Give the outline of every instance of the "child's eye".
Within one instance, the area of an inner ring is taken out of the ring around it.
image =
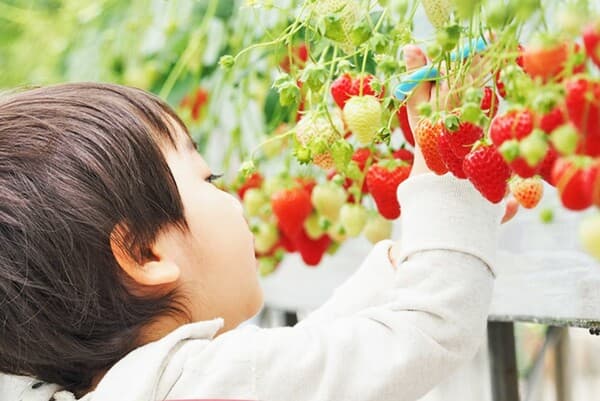
[[[207,182],[212,183],[217,180],[223,176],[223,174],[210,174],[206,179]]]

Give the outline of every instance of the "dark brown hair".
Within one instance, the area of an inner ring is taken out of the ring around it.
[[[175,146],[175,126],[183,124],[166,104],[154,96],[140,90],[113,85],[82,83],[40,88],[0,97],[0,372],[32,376],[76,392],[88,389],[95,375],[110,367],[135,347],[141,327],[164,314],[185,312],[176,292],[150,298],[132,294],[111,251],[110,234],[117,225],[128,227],[123,246],[136,261],[143,261],[157,233],[170,224],[185,229],[182,203],[175,182],[161,150],[165,146]]]

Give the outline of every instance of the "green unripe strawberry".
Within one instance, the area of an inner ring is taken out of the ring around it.
[[[363,229],[366,223],[368,218],[368,214],[366,210],[362,205],[358,204],[344,204],[340,211],[340,221],[347,235],[351,237],[355,237],[359,235]]]
[[[579,135],[575,128],[570,124],[566,124],[555,129],[552,133],[550,139],[555,149],[562,155],[567,156],[572,155],[575,151],[578,145]]]
[[[344,119],[352,132],[353,132],[360,143],[365,145],[371,143],[375,137],[381,125],[382,109],[379,99],[370,95],[365,96],[355,96],[349,99],[344,107],[343,112]]]
[[[378,242],[386,239],[390,239],[392,234],[392,222],[384,218],[377,213],[373,213],[369,218],[363,230],[364,235],[370,242],[374,244]]]
[[[339,215],[340,210],[346,201],[347,195],[343,188],[329,181],[328,183],[317,185],[313,190],[311,197],[311,201],[317,212],[331,221],[336,221]]]
[[[304,223],[304,228],[308,237],[313,240],[317,240],[322,237],[325,231],[322,226],[320,216],[316,213],[312,213],[307,219]]]
[[[539,130],[534,130],[531,134],[522,140],[519,145],[519,153],[531,167],[537,166],[545,157],[549,147],[543,131]]]
[[[259,254],[265,254],[269,252],[277,242],[279,238],[279,233],[276,226],[274,224],[266,223],[261,223],[255,227],[253,231],[254,231],[255,243],[254,241],[255,251]]]
[[[347,234],[345,230],[339,221],[330,226],[327,231],[328,236],[333,240],[340,243],[345,241],[347,238]]]
[[[452,5],[451,0],[422,0],[421,3],[429,20],[435,29],[439,29],[448,23],[450,19],[450,15],[452,11]]]
[[[256,188],[250,188],[245,192],[243,200],[243,205],[247,215],[251,217],[258,216],[261,214],[262,207],[267,204],[269,204],[269,199],[267,195],[260,189]]]
[[[264,277],[272,273],[276,268],[278,264],[278,262],[276,258],[270,257],[261,257],[259,258],[258,259],[258,270],[260,275]]]

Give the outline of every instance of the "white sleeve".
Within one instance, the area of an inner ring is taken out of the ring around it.
[[[333,400],[356,401],[413,401],[422,396],[475,354],[484,333],[493,284],[493,263],[497,232],[502,211],[501,206],[488,204],[466,181],[460,181],[448,176],[425,175],[411,178],[401,185],[398,192],[402,208],[402,261],[395,270],[388,258],[389,242],[378,243],[355,274],[339,288],[328,302],[303,322],[292,328],[235,330],[216,339],[210,346],[214,358],[224,361],[247,360],[252,392],[261,401],[328,401]],[[232,384],[232,362],[223,363],[223,374],[213,373]]]
[[[321,309],[295,327],[257,331],[255,340],[256,362],[256,389],[260,400],[378,400],[414,400],[425,394],[475,353],[483,337],[493,286],[493,267],[498,228],[502,213],[502,206],[489,204],[467,181],[460,181],[449,175],[440,177],[429,174],[410,178],[397,190],[402,209],[402,263],[394,270],[388,258],[389,241],[378,244],[354,276],[347,281]]]

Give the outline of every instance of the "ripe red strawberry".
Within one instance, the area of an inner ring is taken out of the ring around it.
[[[533,129],[534,125],[534,116],[528,109],[521,109],[519,110],[513,110],[501,115],[495,117],[492,121],[490,128],[490,136],[494,145],[499,148],[505,141],[513,139],[521,140],[529,135]]]
[[[328,235],[324,235],[315,240],[311,239],[303,229],[298,232],[294,238],[294,243],[302,258],[305,264],[309,266],[315,266],[319,264],[327,250],[331,244],[331,239]]]
[[[400,217],[400,207],[396,195],[396,191],[399,184],[408,178],[411,169],[410,165],[396,160],[390,161],[388,160],[371,165],[367,173],[366,180],[369,191],[373,197],[380,214],[387,219],[392,220]]]
[[[371,150],[368,148],[359,148],[353,153],[352,160],[356,162],[360,170],[366,175],[366,168],[370,157],[371,159],[368,165],[375,164],[378,160],[377,156],[372,154]],[[362,193],[368,193],[368,187],[365,179],[363,180]]]
[[[540,118],[539,125],[540,129],[541,129],[548,134],[552,133],[552,131],[567,122],[567,118],[564,111],[562,107],[556,105],[552,110],[545,114]]]
[[[497,113],[498,109],[499,101],[498,97],[492,87],[487,86],[483,88],[483,97],[481,101],[481,105],[480,106],[482,110],[489,118],[493,118]]]
[[[283,189],[274,193],[271,198],[271,204],[273,212],[278,219],[280,229],[289,237],[293,239],[296,234],[302,229],[304,221],[310,214],[312,210],[311,197],[307,191],[301,186],[297,186],[287,189]]]
[[[352,91],[353,81],[351,75],[347,73],[340,76],[333,81],[330,88],[331,94],[336,104],[342,109],[343,109],[347,100],[353,95]]]
[[[421,150],[422,154],[429,169],[439,175],[445,174],[448,170],[439,153],[439,136],[443,129],[443,124],[440,122],[434,123],[430,120],[425,118],[418,121],[415,131],[415,138]]]
[[[295,181],[305,189],[309,194],[309,195],[313,193],[312,192],[317,183],[316,182],[314,178],[310,177],[296,177]]]
[[[400,148],[393,152],[393,158],[404,161],[405,162],[412,165],[414,161],[414,153],[409,150],[405,148]]]
[[[462,121],[459,125],[457,129],[453,131],[449,130],[445,125],[443,128],[440,137],[444,137],[448,142],[451,149],[455,156],[462,159],[468,154],[469,154],[474,144],[483,138],[483,130],[480,126],[467,122]]]
[[[585,28],[583,32],[583,40],[587,54],[596,66],[600,68],[600,25],[592,23]]]
[[[254,172],[246,178],[242,185],[238,188],[237,192],[239,197],[243,200],[245,195],[246,191],[252,188],[260,188],[263,182],[263,176],[258,172]]]
[[[520,205],[527,209],[531,209],[538,205],[542,198],[544,189],[542,181],[538,178],[533,178],[523,179],[518,177],[514,177],[509,184],[510,190],[513,195]]]
[[[415,146],[415,141],[413,133],[410,125],[408,116],[407,107],[404,105],[398,109],[397,114],[398,119],[401,130],[405,139],[411,146]]]
[[[297,251],[296,246],[291,238],[288,237],[284,232],[280,231],[280,236],[279,245],[288,253],[292,253]]]
[[[292,64],[296,65],[300,69],[304,67],[308,59],[309,52],[306,44],[303,43],[293,47],[292,51],[292,55],[291,59],[287,54],[280,63],[280,67],[284,72],[289,73],[290,71],[290,67]]]
[[[592,81],[582,78],[570,80],[566,85],[566,106],[569,118],[573,124],[579,131],[583,137],[580,149],[580,152],[591,156],[600,156],[600,82]]]
[[[530,178],[538,174],[541,164],[536,165],[531,167],[522,157],[518,157],[509,163],[511,170],[520,177],[525,178]]]
[[[382,87],[381,91],[378,93],[373,90],[371,86],[371,83],[375,77],[371,74],[367,74],[362,77],[362,96],[370,95],[382,99],[385,93],[385,87]],[[350,92],[352,96],[361,96],[360,90],[361,88],[361,76],[357,76],[352,83],[351,91]]]
[[[561,157],[555,162],[552,173],[552,180],[559,193],[561,202],[565,208],[578,211],[586,209],[592,205],[592,198],[588,183],[589,177],[586,176],[585,169],[578,165],[576,159],[570,158],[565,158]]]
[[[460,158],[455,155],[451,148],[450,143],[446,135],[441,134],[439,139],[438,148],[440,156],[444,162],[449,171],[455,176],[462,179],[466,178],[463,168],[463,162],[464,158]]]
[[[588,189],[588,193],[592,200],[592,204],[600,208],[600,158],[597,159],[586,169],[585,174],[586,178],[585,179],[586,185]]]
[[[181,107],[186,107],[190,109],[190,114],[193,121],[197,121],[200,119],[202,110],[204,105],[208,103],[208,92],[202,88],[198,88],[195,92],[191,94],[184,97],[180,104]]]
[[[552,184],[552,171],[554,164],[558,158],[558,154],[552,145],[550,143],[548,151],[545,157],[540,166],[539,170],[539,174],[544,180],[550,184]]]
[[[523,67],[524,71],[534,78],[538,77],[545,81],[555,77],[561,73],[569,56],[569,44],[565,42],[561,42],[553,45],[531,46],[527,47],[523,52]]]
[[[478,191],[487,199],[493,203],[498,203],[503,199],[506,193],[508,184],[507,183],[511,173],[509,168],[495,146],[491,145],[484,145],[475,149],[465,157],[463,164],[463,169],[467,177]]]

